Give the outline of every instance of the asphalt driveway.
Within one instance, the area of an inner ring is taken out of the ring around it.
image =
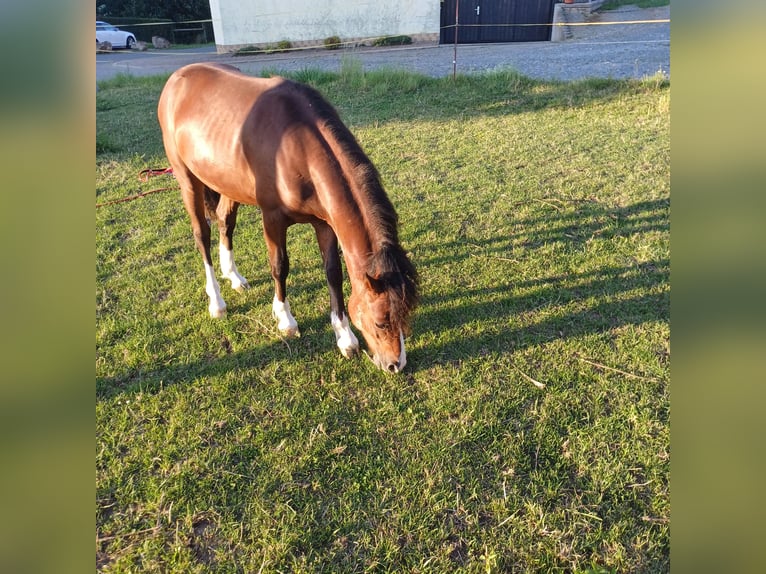
[[[634,6],[625,6],[617,10],[593,13],[582,25],[571,26],[569,38],[562,42],[547,42],[458,45],[456,67],[458,73],[473,73],[498,69],[514,69],[525,75],[539,79],[575,80],[588,77],[611,78],[641,78],[659,73],[670,76],[670,23],[643,23],[644,21],[670,19],[670,7],[640,9]],[[96,80],[101,81],[123,73],[139,76],[168,74],[188,63],[206,61],[232,64],[248,73],[257,74],[265,70],[294,71],[309,68],[339,71],[344,60],[350,58],[361,63],[364,69],[390,68],[403,69],[435,77],[451,75],[453,71],[454,46],[422,43],[409,46],[382,48],[362,47],[333,51],[314,49],[266,55],[233,56],[229,54],[217,54],[213,46],[183,50],[153,50],[145,52],[118,51],[96,55]],[[631,21],[641,23],[610,24]]]

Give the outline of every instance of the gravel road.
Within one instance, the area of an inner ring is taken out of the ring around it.
[[[562,42],[546,42],[458,45],[456,67],[458,73],[468,74],[491,70],[514,69],[530,77],[547,80],[572,80],[590,77],[609,78],[640,78],[660,72],[670,77],[670,23],[600,24],[604,22],[622,22],[670,19],[670,6],[642,9],[632,6],[624,6],[614,11],[596,12],[581,21],[584,25],[570,26],[570,36]],[[344,60],[350,58],[361,63],[364,69],[390,68],[403,69],[434,77],[449,76],[453,71],[454,46],[422,43],[410,46],[391,48],[362,47],[335,51],[316,49],[279,54],[243,56],[218,55],[211,46],[199,49],[140,52],[117,52],[96,55],[96,78],[98,82],[124,72],[138,76],[170,73],[188,63],[206,61],[233,64],[247,73],[258,74],[264,70],[293,71],[309,68],[339,71]]]

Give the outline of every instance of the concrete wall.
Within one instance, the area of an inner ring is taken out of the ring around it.
[[[211,13],[218,52],[225,52],[249,45],[264,47],[287,39],[295,47],[321,45],[326,37],[337,36],[343,41],[351,42],[391,35],[409,35],[415,40],[437,40],[439,32],[441,2],[436,0],[210,0]]]
[[[606,0],[576,0],[573,4],[558,3],[554,5],[553,24],[551,39],[552,42],[561,42],[573,38],[573,32],[570,23],[579,23],[584,22],[591,13],[599,9]]]

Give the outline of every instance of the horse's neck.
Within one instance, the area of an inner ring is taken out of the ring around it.
[[[338,238],[349,275],[354,280],[363,278],[367,271],[369,260],[375,248],[374,240],[370,235],[361,214],[352,209],[350,217],[334,214],[331,218],[330,224]]]
[[[324,185],[316,187],[321,202],[327,211],[328,222],[335,232],[340,244],[349,274],[352,279],[362,279],[367,271],[369,260],[380,242],[375,235],[376,226],[367,215],[368,208],[365,204],[368,196],[355,179],[353,169],[341,165],[342,172],[333,169],[322,178]]]

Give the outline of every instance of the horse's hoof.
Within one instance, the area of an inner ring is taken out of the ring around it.
[[[280,330],[281,335],[286,338],[300,338],[300,332],[297,327],[288,327]]]
[[[350,359],[354,358],[359,355],[360,351],[359,352],[359,347],[351,346],[353,347],[339,347],[340,352],[345,358]]]
[[[232,288],[237,292],[241,294],[245,292],[250,287],[248,283],[245,283],[247,282],[236,285],[236,286],[232,285]]]
[[[217,319],[226,317],[226,309],[225,307],[223,308],[210,308],[209,311],[211,318]]]

